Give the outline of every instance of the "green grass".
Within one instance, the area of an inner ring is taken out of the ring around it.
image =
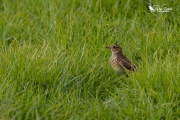
[[[85,119],[99,120],[108,119],[112,120],[117,119],[127,119],[132,120],[136,119],[153,120],[176,120],[180,119],[180,47],[180,3],[178,0],[174,1],[144,1],[130,0],[126,1],[120,0],[64,0],[59,1],[53,0],[36,0],[32,1],[28,0],[15,1],[5,0],[0,0],[0,119],[21,119],[25,120],[40,119],[57,119],[61,120],[68,119],[76,120]],[[111,54],[105,47],[116,42],[122,46],[124,54],[139,66],[138,70],[133,73],[129,73],[129,77],[123,76],[117,76],[110,66],[108,60]],[[166,4],[174,9],[168,13],[152,13],[148,11],[148,7],[152,2],[159,5]]]

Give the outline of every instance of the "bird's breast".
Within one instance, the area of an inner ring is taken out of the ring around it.
[[[117,61],[119,60],[114,56],[113,55],[110,59],[110,63],[114,71],[118,72],[116,73],[123,72],[124,71],[121,66],[122,66],[122,62],[121,61]]]

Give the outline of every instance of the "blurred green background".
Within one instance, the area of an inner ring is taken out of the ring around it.
[[[154,119],[165,120],[180,119],[180,62],[180,38],[180,1],[176,0],[169,0],[165,1],[161,0],[129,0],[125,1],[121,0],[40,0],[33,1],[27,0],[0,0],[0,99],[0,119],[21,119],[25,120],[34,119],[71,119],[76,120],[85,119],[95,119],[99,120],[108,119],[112,120],[117,119]],[[124,54],[140,67],[133,73],[129,73],[129,77],[123,76],[117,76],[110,66],[108,61],[112,53],[104,47],[117,42],[123,49]],[[148,6],[159,5],[161,8],[163,4],[172,9],[170,12],[150,12]]]

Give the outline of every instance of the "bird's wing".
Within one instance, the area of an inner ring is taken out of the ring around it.
[[[131,62],[128,58],[124,58],[122,61],[123,65],[126,69],[130,70],[134,69],[132,67],[132,63]]]
[[[127,58],[124,56],[118,59],[121,59],[118,61],[121,61],[123,66],[122,67],[126,68],[126,69],[134,71],[132,70],[134,70],[134,66],[132,62]]]

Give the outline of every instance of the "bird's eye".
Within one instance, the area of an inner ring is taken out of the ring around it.
[[[113,48],[116,48],[116,46],[113,46]]]

